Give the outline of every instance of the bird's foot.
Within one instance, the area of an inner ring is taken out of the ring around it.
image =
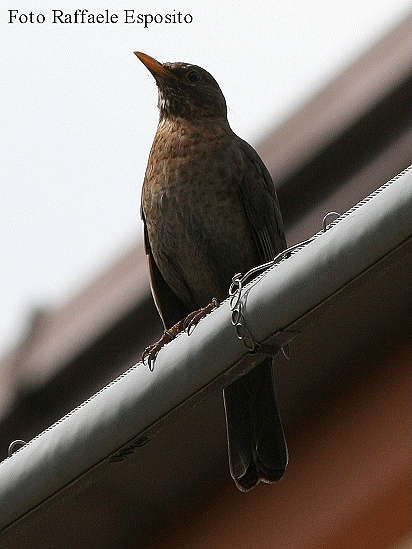
[[[183,321],[183,329],[190,335],[201,319],[208,315],[211,311],[219,306],[219,303],[216,298],[212,298],[212,301],[206,306],[189,314]]]
[[[174,339],[178,333],[184,330],[184,323],[186,319],[182,319],[177,323],[169,329],[165,331],[159,340],[146,348],[142,355],[142,362],[148,365],[149,370],[153,371],[154,367],[154,363],[158,353],[162,347]]]
[[[142,355],[142,362],[148,366],[151,371],[154,369],[154,363],[157,356],[162,347],[166,345],[176,337],[179,332],[186,331],[190,335],[200,320],[208,314],[219,305],[217,299],[213,298],[211,302],[206,306],[198,310],[192,312],[169,329],[165,331],[159,340],[146,348]]]

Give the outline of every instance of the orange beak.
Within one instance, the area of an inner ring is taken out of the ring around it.
[[[133,52],[152,74],[155,78],[158,77],[163,78],[167,77],[171,77],[176,78],[174,74],[160,63],[156,60],[150,56],[141,52]]]

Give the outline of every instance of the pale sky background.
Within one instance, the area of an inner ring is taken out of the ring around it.
[[[148,154],[157,124],[157,94],[153,78],[133,54],[133,50],[140,50],[162,61],[186,61],[201,65],[214,75],[226,96],[232,129],[255,146],[265,133],[273,129],[307,99],[407,15],[411,0],[328,0],[222,1],[189,2],[184,0],[140,1],[0,0],[0,213],[2,236],[0,243],[1,268],[0,356],[24,334],[31,311],[38,306],[55,307],[85,285],[131,246],[142,233],[139,211],[141,186]],[[52,24],[52,9],[60,9],[73,14],[77,7],[98,14],[106,9],[119,15],[118,24]],[[134,9],[136,13],[191,13],[192,24],[152,24],[146,29],[140,24],[123,23],[125,9]],[[47,20],[42,24],[8,23],[10,9],[25,13],[43,13]]]

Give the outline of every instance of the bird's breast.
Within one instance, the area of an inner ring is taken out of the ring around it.
[[[142,192],[142,206],[153,256],[164,278],[181,300],[190,299],[182,295],[189,287],[193,295],[191,306],[202,307],[213,297],[220,299],[226,297],[231,278],[235,272],[244,271],[257,263],[256,252],[252,236],[238,192],[238,185],[242,176],[243,158],[230,133],[213,129],[172,128],[159,126],[151,151]]]

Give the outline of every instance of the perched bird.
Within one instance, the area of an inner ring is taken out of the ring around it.
[[[254,149],[232,131],[228,123],[226,101],[218,84],[207,71],[198,66],[185,63],[160,63],[146,54],[134,52],[154,77],[158,88],[159,123],[149,157],[142,191],[141,212],[144,224],[145,245],[150,269],[153,296],[166,331],[196,309],[205,307],[213,297],[220,301],[226,298],[234,273],[246,273],[251,268],[271,259],[286,247],[282,219],[273,183],[267,169]],[[224,389],[230,468],[232,477],[240,490],[247,491],[261,481],[270,483],[279,480],[285,472],[288,455],[275,395],[272,358],[264,358],[256,368]]]

